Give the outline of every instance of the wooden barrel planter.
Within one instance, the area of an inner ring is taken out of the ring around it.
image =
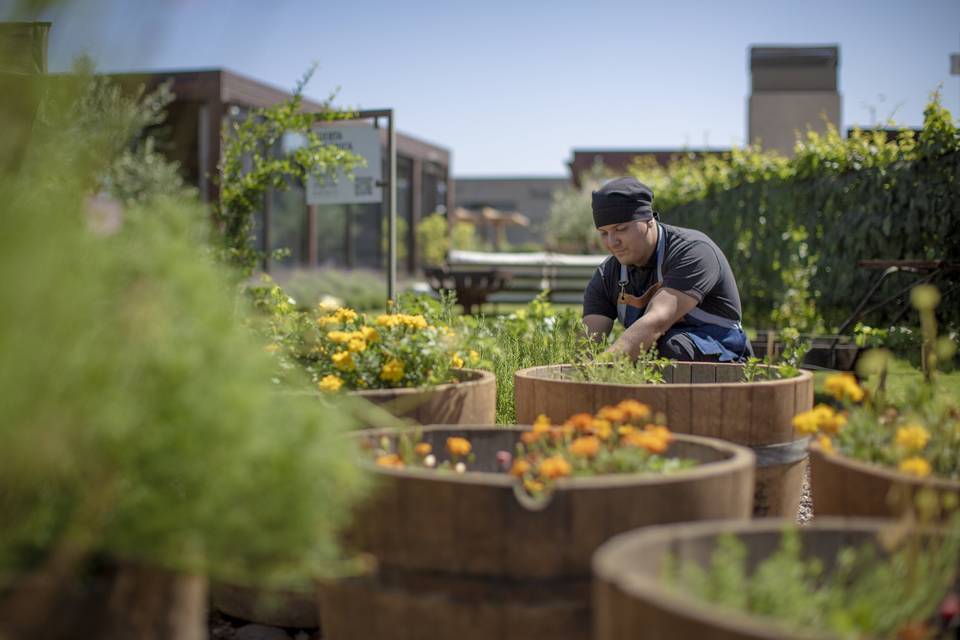
[[[747,522],[710,522],[663,526],[617,536],[598,550],[593,561],[594,640],[625,640],[640,637],[651,640],[773,640],[820,637],[809,632],[803,633],[780,626],[774,621],[727,609],[679,592],[661,582],[665,559],[670,556],[681,562],[690,561],[704,565],[709,562],[719,536],[732,533],[745,543],[749,570],[778,549],[784,524],[781,520],[754,520]],[[826,518],[799,529],[804,552],[823,561],[825,570],[829,571],[841,549],[872,542],[883,523],[875,520],[839,519]]]
[[[138,638],[153,640],[204,640],[207,636],[207,581],[205,577],[187,575],[155,568],[121,563],[100,568],[88,575],[54,575],[40,572],[26,576],[10,585],[0,585],[0,636],[6,640],[32,640],[38,638],[50,640],[66,640],[80,637],[119,640]]]
[[[932,489],[942,494],[952,494],[960,498],[960,482],[936,477],[920,478],[902,473],[896,469],[857,460],[835,453],[827,453],[818,444],[811,444],[810,449],[811,471],[811,491],[815,516],[878,517],[892,517],[900,515],[913,504],[913,496],[921,489]]]
[[[270,626],[306,629],[313,629],[319,627],[318,607],[316,593],[273,589],[268,590],[245,586],[214,583],[210,588],[211,605],[222,613],[238,619]]]
[[[349,538],[355,547],[376,557],[378,568],[373,574],[320,585],[323,633],[339,640],[389,638],[516,640],[536,638],[583,640],[589,637],[589,595],[590,557],[597,546],[616,533],[651,524],[705,519],[748,518],[753,491],[753,454],[747,449],[716,440],[678,435],[666,454],[699,459],[701,466],[669,474],[629,474],[560,479],[548,499],[534,502],[511,476],[496,471],[497,451],[513,451],[523,427],[426,427],[423,439],[443,459],[447,436],[461,436],[470,439],[476,459],[466,474],[422,469],[390,469],[368,465],[381,479],[378,494],[357,512]],[[398,432],[379,431],[373,437]]]
[[[420,424],[495,424],[496,406],[496,379],[493,373],[475,369],[462,369],[455,372],[460,379],[457,383],[442,384],[430,387],[363,390],[350,393],[382,407],[395,416],[410,419]]]
[[[801,371],[799,376],[790,379],[741,382],[743,365],[712,363],[674,363],[664,371],[665,383],[632,385],[572,381],[564,377],[573,370],[573,365],[548,365],[519,370],[515,375],[515,401],[518,424],[530,424],[542,413],[555,422],[561,422],[579,412],[595,413],[604,405],[612,405],[629,398],[645,403],[655,412],[664,412],[671,431],[722,439],[754,449],[757,462],[754,516],[797,517],[807,463],[807,438],[797,439],[791,420],[798,413],[813,407],[813,375],[807,371]]]

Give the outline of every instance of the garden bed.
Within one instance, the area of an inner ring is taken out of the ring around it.
[[[708,363],[675,363],[664,369],[664,384],[618,384],[599,382],[583,382],[567,379],[574,371],[573,365],[554,365],[526,368],[515,373],[516,420],[521,424],[532,423],[540,413],[558,421],[579,412],[593,413],[602,406],[630,398],[645,403],[655,412],[665,412],[673,432],[718,438],[753,448],[757,458],[755,515],[796,518],[801,498],[804,473],[807,463],[807,438],[797,439],[792,423],[793,416],[813,406],[813,377],[807,370],[792,378],[743,382],[743,365]]]

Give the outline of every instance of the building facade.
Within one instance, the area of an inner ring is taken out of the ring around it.
[[[149,91],[168,80],[176,97],[167,109],[168,117],[160,133],[160,148],[169,158],[178,162],[185,179],[197,187],[204,203],[218,199],[217,168],[221,154],[221,130],[232,122],[244,119],[255,109],[272,106],[290,98],[290,93],[226,69],[192,71],[155,71],[143,74],[112,74],[111,79],[131,91],[142,85]],[[282,264],[265,266],[302,267],[333,266],[337,267],[383,269],[386,261],[386,208],[384,204],[318,206],[315,224],[308,224],[305,189],[301,183],[291,183],[286,190],[270,192],[258,214],[256,235],[261,249],[289,248],[291,254]],[[447,212],[452,206],[451,155],[448,149],[396,132],[397,174],[398,252],[401,270],[414,271],[418,266],[415,228],[420,218],[435,211]],[[324,109],[321,103],[303,99],[303,108],[309,112]],[[382,155],[386,166],[386,128],[384,124],[381,134]]]

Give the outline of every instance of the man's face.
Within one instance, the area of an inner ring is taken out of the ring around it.
[[[604,246],[614,255],[621,264],[634,265],[642,265],[646,263],[655,249],[656,236],[652,231],[653,225],[652,219],[642,221],[633,221],[616,224],[606,225],[598,228]]]

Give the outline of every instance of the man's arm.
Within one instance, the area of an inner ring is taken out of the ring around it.
[[[648,349],[675,323],[698,305],[697,299],[690,295],[671,288],[661,288],[651,300],[644,314],[631,325],[610,348],[609,351],[628,354],[632,359],[636,359],[641,350]]]
[[[609,335],[614,323],[613,319],[607,317],[599,314],[591,314],[583,317],[583,323],[587,337],[594,340],[598,340],[605,336]]]

